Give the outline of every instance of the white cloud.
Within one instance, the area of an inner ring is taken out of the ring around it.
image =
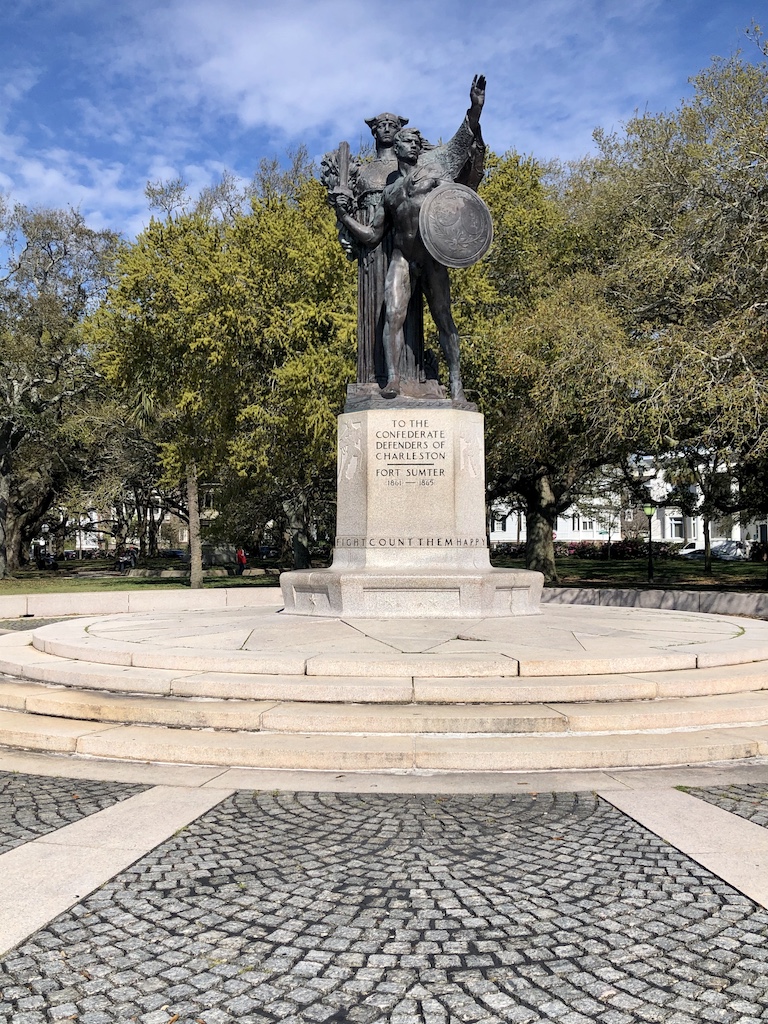
[[[294,0],[277,6],[273,0],[165,0],[155,6],[139,0],[104,5],[103,0],[65,0],[61,3],[24,0],[10,10],[0,48],[0,183],[23,202],[80,205],[86,215],[131,230],[147,217],[143,191],[146,181],[182,175],[195,190],[214,181],[224,166],[248,177],[259,161],[303,141],[317,154],[346,137],[353,145],[369,136],[363,119],[388,108],[408,117],[432,139],[451,134],[466,109],[472,73],[486,73],[489,93],[483,119],[487,141],[498,151],[512,147],[539,156],[577,156],[590,148],[593,127],[617,128],[639,107],[654,111],[676,105],[689,75],[705,64],[710,51],[730,52],[749,19],[750,0],[621,0],[473,0],[340,0]]]
[[[235,119],[243,129],[262,129],[271,141],[360,131],[363,118],[387,107],[407,115],[429,135],[450,133],[465,108],[472,72],[484,71],[489,79],[488,138],[499,149],[517,144],[516,133],[522,134],[527,149],[535,149],[536,135],[544,134],[544,143],[588,147],[591,129],[605,121],[630,116],[635,105],[656,104],[674,77],[663,41],[669,9],[658,0],[628,0],[607,12],[604,0],[543,0],[504,5],[487,0],[477,0],[470,10],[458,2],[392,0],[387,6],[343,0],[296,0],[289,6],[239,0],[175,0],[146,16],[137,28],[144,45],[129,40],[115,65],[124,74],[132,63],[148,78],[154,103],[175,103],[179,112],[197,110],[210,123],[214,118]]]

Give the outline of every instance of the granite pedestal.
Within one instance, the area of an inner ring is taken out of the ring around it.
[[[494,569],[490,566],[486,526],[483,415],[446,404],[444,408],[372,409],[339,416],[337,526],[332,567],[283,573],[280,580],[286,613],[306,615],[372,617],[478,617],[538,614],[543,575],[525,570]]]

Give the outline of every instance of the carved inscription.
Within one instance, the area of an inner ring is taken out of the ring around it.
[[[375,442],[376,477],[395,483],[422,483],[446,476],[446,465],[448,457],[446,431],[432,426],[427,418],[393,418],[386,427],[376,431]]]
[[[335,546],[339,548],[450,548],[456,549],[486,547],[488,538],[482,537],[377,537],[335,536]]]

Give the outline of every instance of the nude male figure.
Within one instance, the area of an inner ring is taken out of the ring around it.
[[[385,283],[385,317],[383,343],[388,382],[382,390],[383,397],[393,398],[400,394],[399,366],[404,340],[403,331],[414,275],[420,275],[429,308],[438,330],[440,345],[448,363],[451,398],[458,401],[465,401],[460,372],[458,333],[451,314],[448,269],[432,257],[424,245],[419,228],[419,213],[426,196],[442,183],[456,181],[477,143],[482,145],[479,121],[485,98],[485,76],[475,76],[470,91],[470,106],[462,126],[447,144],[424,151],[421,134],[414,129],[402,128],[395,136],[394,148],[398,163],[398,177],[386,186],[369,226],[362,225],[350,215],[354,200],[350,191],[337,189],[332,196],[339,219],[357,240],[370,248],[378,244],[391,225],[394,233],[394,248]]]

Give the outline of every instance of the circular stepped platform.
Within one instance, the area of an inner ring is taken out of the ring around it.
[[[0,744],[103,758],[234,766],[342,770],[520,770],[678,764],[768,755],[768,623],[732,617],[641,609],[546,605],[537,617],[472,620],[351,620],[292,618],[267,594],[261,607],[114,615],[76,619],[0,638]]]

